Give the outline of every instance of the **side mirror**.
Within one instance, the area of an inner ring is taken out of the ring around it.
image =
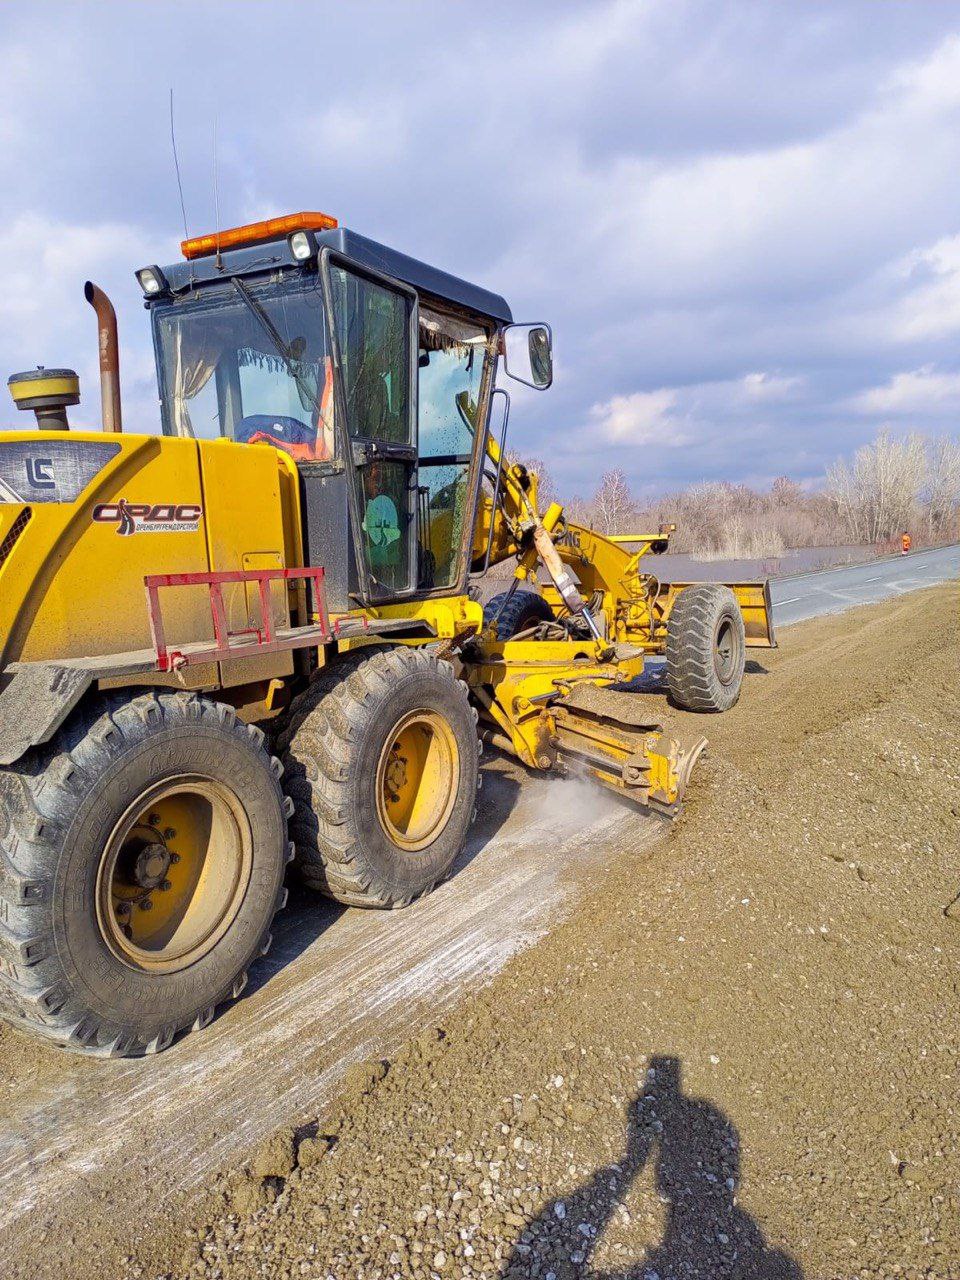
[[[549,326],[542,324],[519,324],[508,326],[504,331],[505,370],[511,378],[538,389],[548,389],[552,383],[553,372],[552,357],[552,335]]]

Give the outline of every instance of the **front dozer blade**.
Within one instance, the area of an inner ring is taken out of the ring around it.
[[[603,784],[641,805],[674,816],[678,811],[694,765],[708,743],[702,736],[685,743],[663,733],[663,725],[653,717],[643,695],[585,683],[576,685],[567,695],[553,703],[550,709],[554,722],[554,737],[559,753],[559,764],[568,771],[584,770]]]

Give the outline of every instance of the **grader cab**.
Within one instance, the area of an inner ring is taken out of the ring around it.
[[[73,1051],[128,1056],[162,1049],[242,990],[247,969],[268,946],[289,860],[307,884],[353,906],[402,906],[446,877],[466,840],[478,792],[479,735],[536,769],[585,772],[642,805],[674,814],[704,739],[682,743],[663,733],[652,697],[634,691],[647,655],[666,655],[668,687],[676,703],[700,711],[722,711],[738,698],[746,645],[774,643],[765,585],[664,585],[642,565],[668,545],[669,529],[622,543],[568,522],[556,503],[541,511],[536,478],[505,454],[509,396],[496,389],[497,369],[541,389],[552,382],[551,334],[546,325],[515,325],[505,300],[342,228],[324,214],[298,214],[183,242],[184,261],[137,272],[152,325],[160,400],[160,434],[122,431],[116,322],[108,298],[88,283],[99,326],[102,430],[70,430],[67,414],[80,399],[76,374],[43,368],[9,379],[15,404],[36,414],[38,429],[0,434],[0,1010],[15,1023]],[[511,588],[481,605],[478,584],[493,563],[516,560]],[[496,399],[505,400],[500,433],[490,431]]]

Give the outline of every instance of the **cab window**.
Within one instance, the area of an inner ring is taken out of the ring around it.
[[[448,587],[458,583],[463,566],[464,525],[469,515],[472,460],[491,335],[479,325],[421,306],[419,329],[419,462],[418,473],[421,586],[425,589]]]
[[[267,441],[302,460],[332,460],[336,453],[333,425],[333,382],[320,291],[316,282],[299,280],[255,288],[234,282],[229,286],[194,295],[156,313],[156,335],[161,367],[163,426],[166,434],[208,439],[224,437],[243,442]]]
[[[356,496],[359,509],[363,552],[375,595],[388,596],[409,592],[416,586],[415,523],[415,400],[411,384],[413,295],[336,265],[329,272],[346,414],[347,431],[354,444]]]
[[[407,296],[336,266],[331,272],[347,414],[347,428],[351,437],[377,439],[399,444],[413,444],[413,419],[410,409],[410,372],[408,323],[410,302]]]

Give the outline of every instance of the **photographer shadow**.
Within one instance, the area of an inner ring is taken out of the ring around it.
[[[514,1280],[535,1276],[560,1280],[798,1280],[802,1280],[802,1268],[783,1251],[768,1248],[759,1225],[735,1202],[741,1172],[737,1129],[718,1107],[683,1093],[680,1060],[660,1055],[651,1060],[644,1091],[629,1107],[626,1153],[618,1163],[601,1168],[571,1196],[551,1201],[521,1233],[504,1274]],[[646,1248],[643,1257],[612,1269],[593,1266],[593,1257],[636,1178],[652,1160],[656,1190],[667,1207],[662,1240]]]

